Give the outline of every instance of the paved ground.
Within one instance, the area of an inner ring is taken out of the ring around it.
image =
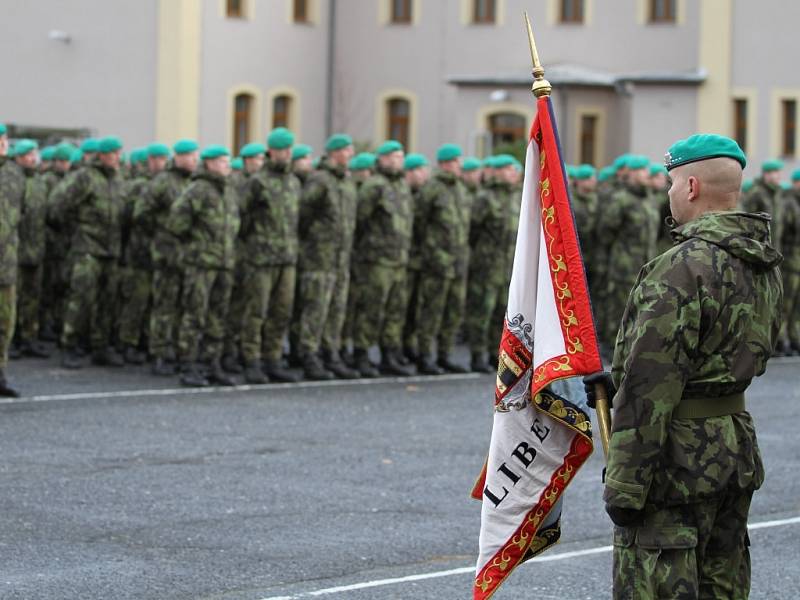
[[[462,599],[470,596],[479,522],[479,505],[467,496],[489,444],[492,377],[479,376],[327,385],[275,386],[196,394],[174,389],[175,381],[149,377],[145,371],[92,369],[66,373],[53,362],[15,361],[10,374],[30,398],[0,405],[0,436],[3,460],[0,469],[0,599],[199,599],[252,600],[324,597],[347,599]],[[753,598],[788,598],[800,594],[800,565],[794,560],[800,537],[800,479],[797,475],[800,359],[777,360],[748,393],[767,467],[767,482],[756,498],[751,515],[754,569]],[[610,597],[610,524],[602,512],[599,449],[567,492],[563,542],[537,562],[521,567],[494,597],[574,600]]]

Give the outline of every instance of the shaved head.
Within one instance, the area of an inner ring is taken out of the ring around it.
[[[705,213],[732,210],[736,208],[740,193],[742,177],[742,167],[738,161],[725,157],[719,157],[678,166],[671,170],[670,175],[672,182],[669,192],[672,216],[678,223],[683,224],[692,220]]]

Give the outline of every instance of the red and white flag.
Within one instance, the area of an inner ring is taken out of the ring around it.
[[[593,450],[590,418],[582,407],[545,389],[553,381],[596,372],[602,369],[581,254],[570,205],[565,174],[550,97],[538,98],[537,115],[530,130],[518,233],[504,329],[499,354],[493,426],[488,459],[471,495],[482,502],[479,556],[474,589],[474,600],[488,599],[515,567],[552,546],[560,536],[561,495]]]

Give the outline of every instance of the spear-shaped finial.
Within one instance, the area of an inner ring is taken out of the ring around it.
[[[545,71],[540,62],[535,42],[530,20],[526,10],[524,13],[527,29],[533,69],[532,73],[534,77],[534,82],[532,87],[532,91],[537,98],[544,96],[549,96],[552,90],[552,86],[544,77]]]

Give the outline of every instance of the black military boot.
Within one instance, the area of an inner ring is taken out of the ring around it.
[[[180,380],[181,384],[188,387],[209,387],[209,382],[201,372],[197,363],[185,363],[181,365],[180,371],[181,375]]]
[[[323,365],[316,353],[312,353],[308,352],[303,359],[303,365],[304,375],[306,379],[314,381],[334,380],[334,373],[326,369]]]
[[[15,342],[11,344],[8,351],[8,355],[9,359],[13,360],[17,360],[22,358],[22,350],[20,345]]]
[[[213,359],[209,362],[207,370],[207,380],[211,383],[221,386],[232,387],[236,385],[235,380],[225,372],[221,365],[220,359],[218,357],[217,359]]]
[[[161,357],[155,357],[151,370],[153,374],[160,376],[170,376],[175,374],[176,370],[174,364],[167,363],[165,359]]]
[[[457,363],[453,362],[448,354],[439,354],[437,361],[437,365],[446,371],[450,373],[464,374],[469,372],[469,370],[463,366]]]
[[[237,356],[231,354],[227,354],[223,356],[221,364],[223,369],[228,373],[235,374],[241,374],[244,370]]]
[[[773,356],[778,357],[787,356],[791,356],[791,349],[789,343],[786,339],[780,339],[773,353]]]
[[[46,322],[41,328],[39,332],[39,339],[45,342],[58,342],[58,337],[53,326],[51,322]]]
[[[38,358],[49,358],[51,355],[50,351],[41,343],[37,341],[25,341],[20,344],[20,349],[23,356]]]
[[[486,359],[484,353],[473,353],[471,357],[471,369],[473,372],[484,373],[494,373],[496,370],[492,368]]]
[[[0,368],[0,396],[4,397],[8,397],[15,398],[19,397],[19,392],[15,389],[10,386],[7,381],[4,370]]]
[[[93,364],[100,366],[121,367],[125,365],[123,358],[116,351],[109,347],[93,350],[91,358]]]
[[[244,370],[244,377],[246,382],[250,384],[265,384],[269,382],[269,378],[262,371],[260,359],[253,361],[247,361]]]
[[[417,365],[418,367],[418,372],[423,375],[441,375],[445,373],[443,369],[436,365],[430,355],[420,355]]]
[[[163,356],[164,360],[168,363],[173,364],[177,362],[177,357],[175,351],[172,347],[168,347],[165,351]]]
[[[140,352],[132,345],[126,344],[123,351],[123,358],[126,363],[136,365],[140,365],[144,364],[146,358],[144,354]]]
[[[262,369],[272,382],[292,383],[296,383],[302,380],[300,376],[283,367],[280,360],[272,360],[264,359]]]
[[[348,367],[343,361],[337,351],[323,350],[323,362],[324,368],[333,373],[338,379],[356,379],[360,378],[360,373],[357,371]]]
[[[403,350],[403,357],[405,360],[402,364],[415,364],[419,361],[419,356],[418,352],[414,349],[410,347],[405,347]]]
[[[381,373],[394,376],[405,377],[412,376],[414,373],[413,369],[409,366],[405,366],[401,361],[401,351],[398,349],[382,349],[382,360],[379,369]]]
[[[379,377],[380,374],[369,359],[368,350],[355,348],[354,351],[354,367],[360,374],[364,378],[374,378]]]
[[[799,342],[794,341],[790,342],[790,347],[795,355],[800,355],[800,342]]]
[[[63,349],[61,363],[63,368],[72,369],[78,369],[83,367],[83,359],[75,347],[68,347]]]

